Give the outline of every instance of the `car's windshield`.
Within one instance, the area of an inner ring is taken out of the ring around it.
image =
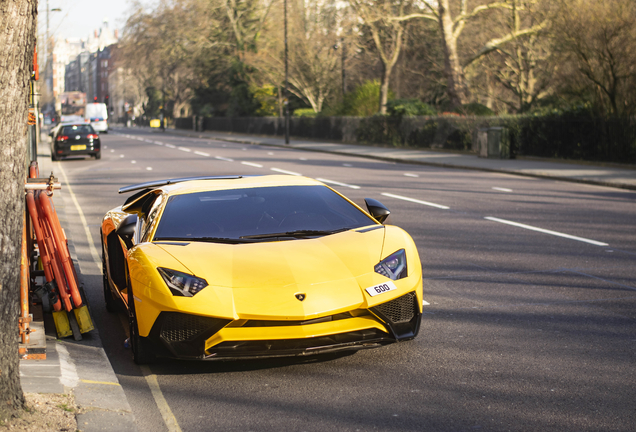
[[[327,187],[317,186],[290,186],[251,188],[203,192],[170,197],[154,235],[154,240],[179,240],[226,241],[232,239],[252,242],[256,240],[273,241],[278,237],[274,235],[280,233],[281,237],[300,238],[325,235],[345,230],[375,224],[374,220]]]

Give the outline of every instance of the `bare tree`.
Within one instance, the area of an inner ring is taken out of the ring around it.
[[[464,73],[464,68],[483,56],[520,37],[536,33],[546,26],[546,22],[541,22],[527,28],[518,27],[505,32],[502,36],[493,38],[484,43],[482,47],[471,55],[463,64],[460,60],[458,45],[459,39],[467,24],[490,11],[503,9],[512,10],[515,15],[526,9],[525,3],[530,4],[540,0],[511,0],[495,1],[476,5],[470,9],[468,0],[459,0],[454,9],[451,0],[438,0],[435,2],[424,1],[420,3],[422,11],[392,18],[395,21],[404,21],[416,18],[421,18],[436,21],[439,26],[444,55],[448,95],[452,106],[459,106],[468,102],[469,98],[469,93]],[[457,11],[453,16],[453,9]]]
[[[289,91],[312,107],[315,112],[321,112],[326,99],[338,89],[338,75],[341,57],[337,50],[343,23],[341,14],[334,0],[316,1],[295,0],[289,2],[289,25],[290,29],[289,48]],[[264,74],[264,78],[271,83],[282,84],[284,77],[284,59],[282,33],[279,25],[269,29],[256,54],[248,57],[248,62]]]
[[[617,115],[630,115],[636,112],[636,43],[636,6],[632,0],[617,0],[610,2],[600,2],[581,0],[566,1],[560,0],[554,19],[556,23],[554,32],[555,44],[564,60],[569,60],[588,87],[592,88],[599,104],[606,113]],[[576,79],[575,75],[569,79]]]
[[[382,65],[382,72],[380,86],[379,112],[386,115],[386,107],[388,99],[390,78],[394,67],[398,60],[403,45],[404,27],[404,14],[412,3],[407,0],[349,0],[349,2],[364,25],[368,28]]]
[[[18,355],[18,330],[21,242],[24,212],[24,184],[26,176],[26,139],[29,87],[35,42],[35,29],[38,3],[34,0],[1,0],[0,5],[0,99],[0,135],[2,139],[0,143],[0,182],[2,189],[0,196],[0,419],[9,418],[23,407],[24,399],[20,385]]]

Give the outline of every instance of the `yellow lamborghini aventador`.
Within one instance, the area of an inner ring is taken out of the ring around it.
[[[390,211],[375,199],[365,199],[368,213],[326,185],[305,177],[273,175],[248,177],[236,176],[187,178],[156,181],[122,188],[119,193],[135,192],[124,204],[108,212],[103,219],[101,230],[105,302],[108,310],[113,312],[123,301],[129,316],[131,349],[136,363],[149,363],[157,356],[190,359],[218,360],[303,355],[377,347],[385,344],[413,339],[418,334],[422,310],[422,276],[420,260],[413,239],[400,228],[383,224]]]

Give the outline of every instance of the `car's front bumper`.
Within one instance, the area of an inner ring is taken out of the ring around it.
[[[229,320],[188,314],[179,312],[161,312],[155,321],[147,338],[153,345],[160,356],[189,359],[216,360],[227,360],[241,358],[259,358],[308,355],[369,348],[412,339],[418,334],[421,318],[421,310],[415,290],[399,297],[366,310],[362,309],[306,321]]]

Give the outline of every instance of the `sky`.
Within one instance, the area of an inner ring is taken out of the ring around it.
[[[57,39],[76,38],[85,39],[96,30],[102,27],[104,19],[108,19],[109,26],[112,30],[119,29],[120,35],[131,6],[131,0],[48,0],[49,9],[61,8],[61,11],[49,11],[49,32]],[[39,35],[43,40],[46,33],[46,22],[47,0],[39,0]]]

